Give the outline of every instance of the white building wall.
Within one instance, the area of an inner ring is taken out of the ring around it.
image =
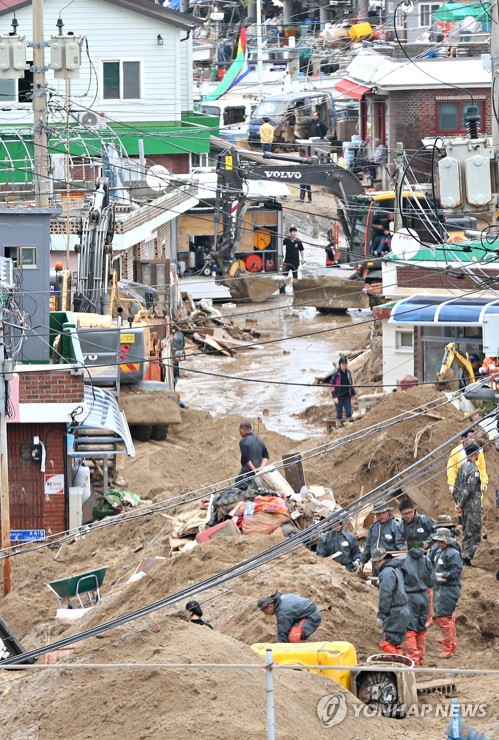
[[[72,108],[90,108],[94,111],[104,113],[110,121],[179,121],[183,110],[192,109],[192,67],[189,63],[191,39],[180,43],[180,38],[186,36],[186,30],[98,0],[79,0],[62,11],[63,33],[72,32],[88,39],[88,57],[84,41],[79,79],[70,81],[70,95]],[[128,60],[141,62],[141,100],[103,100],[103,81],[102,63],[108,61]],[[52,112],[51,120],[64,122],[65,81],[55,78],[50,69],[47,73],[47,85],[52,94],[50,106]],[[56,21],[61,10],[58,0],[45,0],[44,7],[45,40],[57,34]],[[0,111],[0,123],[29,122],[30,104],[12,103],[12,111]],[[15,11],[19,22],[18,33],[25,36],[28,41],[32,40],[32,8],[28,6]],[[10,15],[3,15],[0,22],[1,33],[9,32]],[[50,60],[50,49],[46,49],[46,65]],[[162,35],[163,45],[158,45],[157,35]]]
[[[393,324],[384,320],[382,330],[383,364],[383,384],[385,392],[392,392],[396,385],[397,380],[408,374],[414,375],[414,350],[413,343],[414,335],[412,326]],[[411,338],[409,346],[409,334]]]
[[[183,71],[181,78],[181,111],[189,111],[193,109],[193,74],[192,51],[192,43],[191,38],[184,40],[187,34],[183,32],[180,36],[180,41],[179,45],[180,51],[180,64]]]

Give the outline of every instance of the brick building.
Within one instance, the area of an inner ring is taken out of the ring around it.
[[[372,142],[377,137],[388,147],[389,163],[393,164],[393,151],[397,142],[402,141],[409,157],[421,148],[423,138],[439,136],[450,137],[466,132],[465,117],[469,106],[477,104],[481,118],[481,130],[491,134],[492,112],[490,91],[491,87],[491,73],[482,57],[471,57],[436,59],[419,58],[415,63],[404,59],[390,59],[372,50],[365,50],[359,53],[346,70],[346,76],[336,87],[346,95],[359,100],[359,130],[363,140]],[[427,174],[431,157],[427,153],[425,162],[421,157],[413,167],[417,176]]]
[[[12,411],[7,428],[11,530],[44,530],[47,536],[67,529],[69,518],[69,469],[67,454],[67,427],[73,416],[84,405],[84,372],[65,365],[42,368],[38,366],[19,366],[16,374],[9,383],[10,403]],[[34,445],[39,443],[43,444],[43,449],[34,450]]]

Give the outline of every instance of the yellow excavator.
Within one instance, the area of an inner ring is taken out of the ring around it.
[[[450,343],[446,345],[441,367],[436,377],[436,385],[439,390],[453,391],[469,384],[475,382],[475,372],[471,363],[468,353],[464,354],[458,351],[455,343]],[[454,363],[463,371],[461,377],[457,377],[456,372],[451,368]]]

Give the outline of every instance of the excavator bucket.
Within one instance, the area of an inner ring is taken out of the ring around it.
[[[312,306],[322,313],[331,313],[344,312],[349,308],[369,308],[369,297],[364,289],[366,284],[361,280],[351,280],[338,276],[329,275],[317,277],[293,279],[294,296],[293,301],[293,306]]]
[[[435,386],[437,390],[444,391],[455,391],[459,389],[460,385],[460,381],[456,373],[453,369],[449,367],[444,369],[437,373]]]
[[[263,302],[285,285],[285,279],[283,275],[269,274],[253,274],[243,268],[238,268],[231,277],[227,277],[221,281],[230,291],[232,299],[240,301],[247,301],[255,303]]]

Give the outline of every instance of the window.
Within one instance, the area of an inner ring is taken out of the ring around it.
[[[397,350],[408,351],[412,352],[413,346],[413,331],[408,331],[396,330],[395,335],[395,344]]]
[[[388,2],[388,17],[395,15],[395,24],[397,29],[403,29],[405,26],[405,21],[406,15],[404,12],[404,8],[398,3],[392,2]]]
[[[428,27],[432,25],[433,21],[432,14],[440,8],[441,3],[424,3],[419,6],[419,27]]]
[[[28,61],[29,69],[25,70],[24,77],[16,80],[4,79],[0,79],[0,108],[5,103],[10,102],[31,103],[32,99],[32,92],[33,74],[31,68],[32,62]]]
[[[476,101],[474,104],[468,97],[465,101],[455,100],[437,100],[436,107],[437,133],[443,133],[452,134],[463,133],[467,131],[466,118],[469,108],[473,105],[477,105],[482,124],[482,127],[485,123],[485,101]]]
[[[103,63],[103,98],[108,100],[112,99],[119,100],[137,100],[141,98],[140,77],[140,62],[136,61],[107,61]]]
[[[37,262],[36,247],[14,246],[6,246],[4,253],[6,258],[12,259],[14,268],[33,269],[37,267]]]

